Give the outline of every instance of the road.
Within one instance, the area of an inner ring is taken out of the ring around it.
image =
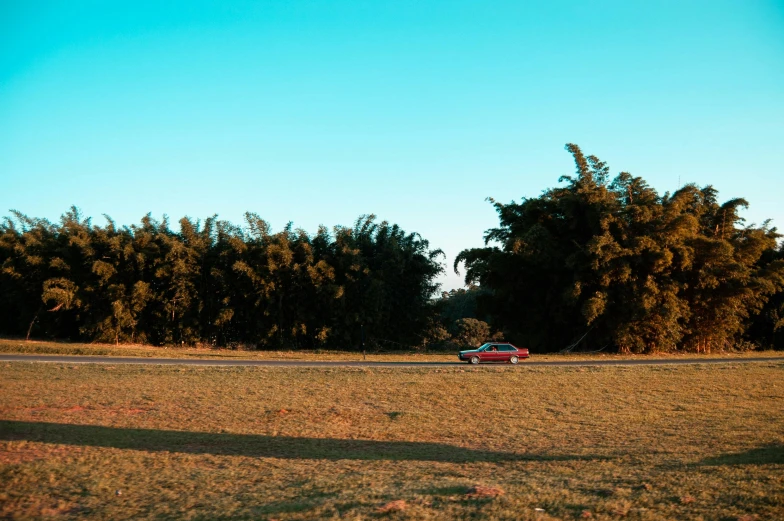
[[[0,362],[35,362],[68,363],[127,364],[162,365],[219,366],[301,367],[430,367],[446,367],[465,366],[468,364],[459,362],[384,362],[362,361],[317,361],[218,359],[194,359],[146,358],[89,356],[40,355],[0,354]],[[530,360],[520,362],[520,366],[580,366],[584,367],[595,366],[677,365],[688,364],[717,364],[767,362],[784,362],[784,357],[758,357],[756,358],[695,358],[612,360],[570,361],[540,361]],[[482,367],[492,366],[496,364],[486,364]]]

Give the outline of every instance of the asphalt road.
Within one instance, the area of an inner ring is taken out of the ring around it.
[[[274,367],[441,367],[466,366],[466,362],[384,362],[362,361],[302,361],[223,359],[189,359],[86,356],[0,354],[0,362],[34,362],[120,364],[169,365],[214,366],[251,366]],[[784,362],[784,357],[760,357],[756,358],[698,358],[610,360],[576,361],[541,361],[529,360],[520,362],[519,366],[620,366],[653,365],[712,364],[766,362]],[[483,366],[492,366],[497,364],[483,364]]]

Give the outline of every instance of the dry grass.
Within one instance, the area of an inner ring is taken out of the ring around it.
[[[356,352],[340,351],[279,350],[275,351],[239,350],[203,347],[158,347],[134,344],[130,345],[69,343],[65,342],[30,341],[6,339],[0,339],[0,353],[33,354],[144,357],[213,359],[234,359],[320,361],[356,361],[393,362],[397,361],[418,362],[456,362],[456,352],[370,352],[365,355]],[[567,354],[546,354],[532,353],[532,360],[543,361],[614,360],[622,360],[639,358],[658,359],[696,358],[701,359],[719,358],[778,357],[784,358],[784,351],[747,351],[743,352],[718,353],[696,355],[692,353],[647,355],[627,355],[602,353],[594,354],[573,353]]]
[[[497,366],[473,368],[353,369],[121,366],[11,363],[0,364],[0,518],[87,517],[99,519],[312,519],[317,518],[380,519],[697,519],[784,519],[784,363],[649,367],[551,368]],[[505,492],[478,497],[469,487]]]

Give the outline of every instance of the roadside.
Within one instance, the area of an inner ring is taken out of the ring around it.
[[[368,353],[363,356],[362,352],[344,351],[306,351],[278,350],[274,351],[236,350],[221,348],[161,347],[141,345],[90,344],[76,343],[0,339],[0,353],[9,354],[61,355],[82,356],[224,360],[293,361],[336,361],[357,362],[361,361],[384,362],[456,362],[456,352],[396,352]],[[784,351],[747,351],[739,352],[704,354],[685,353],[681,354],[625,355],[600,353],[541,354],[531,353],[531,359],[540,362],[648,360],[707,359],[749,358],[772,357],[784,359]]]

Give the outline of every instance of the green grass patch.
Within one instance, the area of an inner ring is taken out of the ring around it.
[[[732,519],[756,513],[760,520],[784,517],[784,362],[726,366],[604,367],[589,368],[504,366],[405,369],[124,366],[0,363],[0,517],[17,519],[53,516],[111,519],[381,519],[578,519],[587,510],[593,519]],[[504,491],[488,497],[465,493],[476,484]]]

